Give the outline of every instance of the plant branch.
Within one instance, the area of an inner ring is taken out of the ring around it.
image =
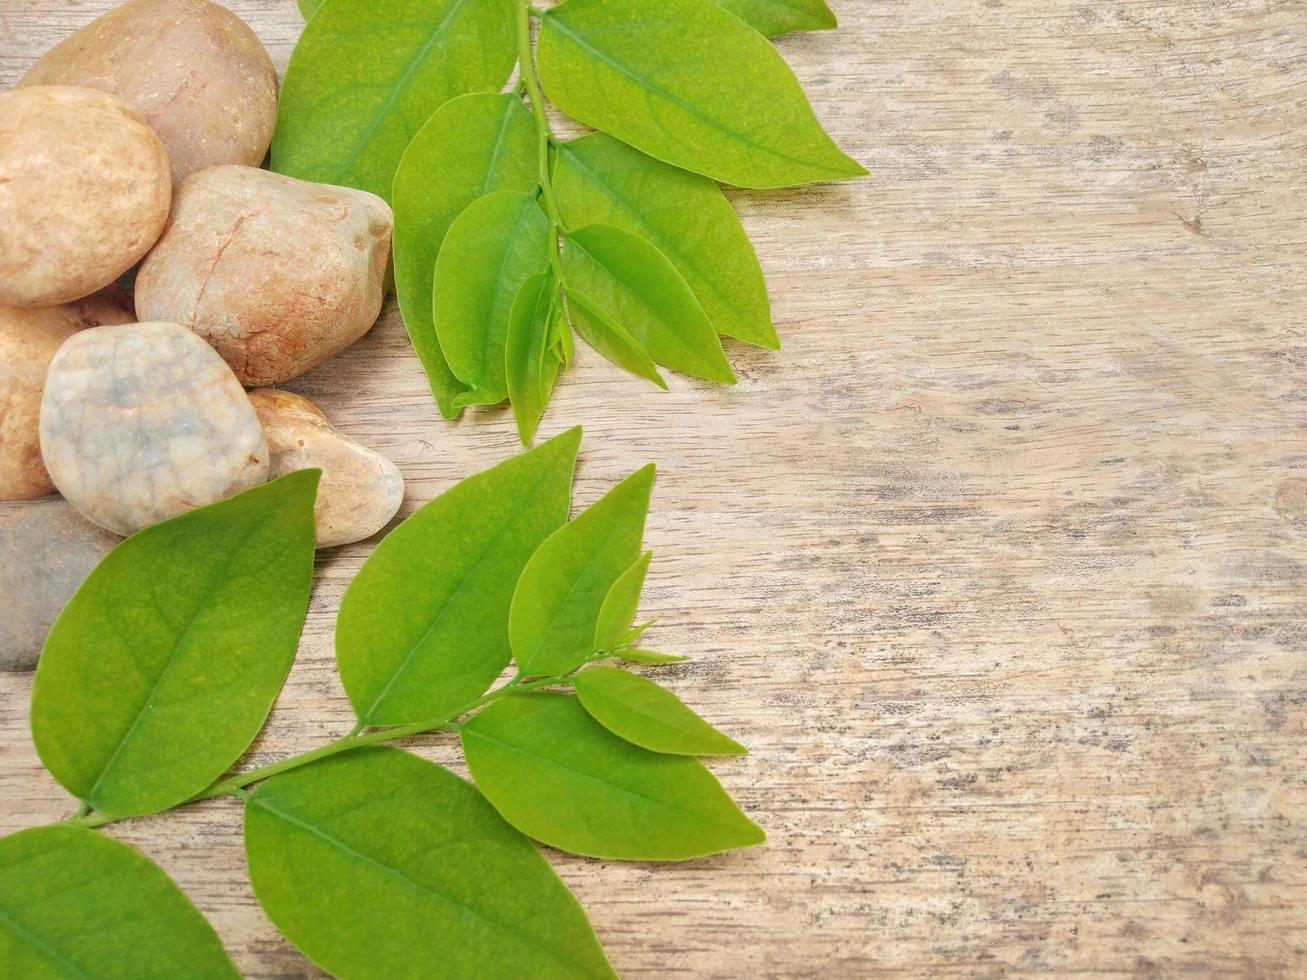
[[[538,153],[538,175],[544,206],[549,222],[549,261],[556,280],[561,285],[563,281],[559,237],[564,228],[550,173],[550,145],[553,138],[546,110],[546,105],[537,75],[531,37],[530,19],[533,13],[542,17],[543,12],[537,11],[525,0],[520,0],[517,23],[517,36],[520,78],[526,89],[536,128]]]
[[[332,756],[360,748],[404,739],[416,735],[439,730],[458,732],[463,726],[456,720],[504,696],[529,692],[561,683],[574,672],[575,668],[566,672],[530,681],[520,672],[506,684],[458,707],[438,718],[380,729],[366,734],[358,734],[360,727],[348,735],[314,749],[271,764],[217,781],[184,802],[190,803],[230,794],[246,798],[245,788],[268,778]],[[88,828],[95,828],[127,818],[103,814],[89,814],[87,805],[83,804],[82,808],[64,822]]]

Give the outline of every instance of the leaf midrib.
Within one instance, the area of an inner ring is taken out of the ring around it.
[[[507,241],[507,245],[496,268],[491,286],[491,306],[494,307],[495,299],[506,279],[505,273],[514,257],[516,239],[524,225],[528,222],[531,213],[529,209],[537,206],[531,194],[522,194],[529,200],[520,204],[514,217],[514,222]],[[487,355],[487,344],[482,344],[479,349],[478,370],[482,375],[488,374]],[[487,382],[491,379],[484,379],[482,384],[465,382],[473,392],[490,390],[495,395],[499,394],[498,389],[491,389]],[[514,191],[503,191],[497,193],[522,193]]]
[[[432,27],[430,35],[418,50],[404,71],[391,87],[386,97],[376,111],[369,125],[353,146],[349,156],[334,172],[335,180],[349,173],[380,127],[382,122],[397,102],[402,91],[406,90],[414,75],[425,61],[438,41],[443,38],[451,21],[468,0],[453,0],[444,17]]]
[[[568,27],[562,19],[563,14],[553,12],[552,7],[545,23],[552,24],[562,34],[584,50],[647,91],[656,94],[702,122],[762,154],[815,171],[836,175],[844,172],[827,166],[765,146],[747,135],[736,131],[691,104],[687,103],[664,87],[634,73],[615,58],[586,40],[583,35]]]
[[[688,297],[717,346],[716,350],[701,351],[695,345],[695,338],[687,336],[674,325],[679,321],[690,324],[690,319],[667,315],[652,305],[642,292],[633,287],[608,264],[573,235],[567,239],[570,244],[599,268],[622,294],[630,298],[652,323],[656,329],[642,331],[646,336],[632,337],[653,361],[653,356],[646,350],[651,336],[656,340],[659,333],[667,340],[673,341],[678,348],[677,359],[695,364],[694,371],[686,371],[684,367],[674,368],[697,377],[724,366],[727,373],[734,375],[718,339],[718,333],[689,284],[664,255],[663,260],[687,292]],[[723,384],[717,376],[705,379]],[[657,251],[657,247],[647,242],[643,243]],[[659,362],[666,366],[666,356]],[[628,237],[639,238],[627,231]],[[611,225],[591,227],[616,227]]]
[[[411,877],[399,868],[360,850],[320,828],[273,806],[255,794],[250,798],[249,803],[257,806],[270,814],[323,840],[346,854],[401,880],[414,888],[470,915],[516,940],[533,951],[541,951],[551,959],[587,976],[595,976],[582,965],[563,957],[524,932],[521,928],[493,917],[472,906],[467,905],[427,884]]]
[[[228,574],[246,542],[281,510],[280,505],[270,508],[247,528],[241,537],[239,544],[228,551],[220,571],[215,575],[205,593],[196,606],[189,621],[179,637],[174,642],[165,662],[149,692],[132,721],[120,737],[116,746],[84,800],[95,805],[93,801],[103,782],[133,737],[168,675],[176,664],[180,653],[187,643],[200,617],[210,606],[214,596],[226,586]]]
[[[590,686],[587,693],[590,698],[607,702],[610,707],[617,709],[614,713],[620,715],[624,710],[660,730],[664,737],[668,734],[682,738],[694,739],[698,738],[707,740],[710,735],[719,735],[708,723],[696,717],[684,717],[677,721],[668,721],[663,717],[651,714],[635,701],[626,699],[596,687]],[[687,706],[681,705],[687,713],[691,711]],[[585,697],[581,696],[578,688],[578,693],[584,705]],[[699,729],[701,723],[707,730]]]
[[[515,96],[508,96],[509,101],[503,103],[502,119],[483,178],[481,190],[481,196],[485,196],[490,193],[491,182],[505,147],[507,134],[513,115]]]
[[[92,976],[84,972],[74,964],[65,959],[39,936],[33,933],[7,913],[4,908],[0,906],[0,921],[22,939],[26,940],[29,946],[36,949],[48,959],[60,966],[70,975],[88,980],[95,980]]]
[[[489,735],[470,725],[464,725],[463,736],[471,735],[518,755],[541,762],[631,797],[688,815],[720,828],[733,831],[737,829],[734,824],[722,822],[715,814],[690,809],[665,799],[646,795],[585,771],[565,764],[554,757],[539,754]],[[683,759],[689,757],[674,756]]]
[[[519,665],[525,673],[531,673],[531,668],[535,666],[535,659],[553,631],[555,626],[558,621],[561,610],[565,609],[575,593],[581,581],[589,571],[599,554],[604,550],[600,541],[592,550],[583,567],[573,581],[566,595],[551,615],[549,622],[525,663],[519,660]]]
[[[381,692],[374,700],[365,713],[359,716],[366,724],[372,724],[372,715],[388,694],[398,679],[408,668],[418,649],[425,645],[452,603],[463,591],[468,581],[486,561],[491,553],[507,533],[518,526],[519,521],[513,521],[506,524],[485,548],[457,586],[442,605],[423,634],[411,647]],[[531,487],[528,496],[532,496],[549,475],[549,470],[546,466]],[[526,509],[518,513],[525,515]]]
[[[579,154],[564,145],[562,150],[576,166],[593,180],[621,210],[634,220],[640,228],[652,233],[651,242],[670,258],[674,255],[683,264],[696,271],[696,278],[704,285],[722,302],[724,309],[728,309],[735,300],[714,278],[700,274],[695,260],[681,244],[681,238],[668,235],[650,222],[624,197],[620,196],[614,187],[604,179],[603,175],[583,160]]]

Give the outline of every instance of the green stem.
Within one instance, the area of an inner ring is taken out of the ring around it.
[[[217,781],[185,802],[190,803],[230,794],[246,798],[245,788],[252,784],[325,758],[364,747],[399,740],[435,730],[459,731],[462,726],[457,719],[504,696],[528,692],[560,683],[574,671],[564,673],[526,682],[520,672],[507,684],[470,701],[439,718],[380,729],[364,735],[358,734],[361,726],[349,735],[287,759]],[[88,828],[99,827],[125,818],[102,814],[87,815],[88,806],[84,806],[65,822]]]
[[[550,264],[556,279],[561,286],[563,280],[559,239],[564,228],[550,173],[550,144],[553,138],[548,119],[545,101],[536,72],[531,36],[530,19],[533,13],[543,17],[543,11],[537,11],[525,0],[521,0],[518,11],[517,36],[520,77],[526,89],[536,128],[538,155],[538,176],[545,210],[549,220]]]

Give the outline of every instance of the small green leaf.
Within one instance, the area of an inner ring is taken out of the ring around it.
[[[550,273],[533,276],[524,283],[513,303],[505,349],[505,368],[508,392],[522,445],[529,445],[547,405],[561,364],[560,357],[548,348],[549,335],[557,319],[559,298],[558,285]]]
[[[567,519],[573,468],[582,432],[578,427],[461,482],[419,509],[380,543],[344,594],[336,628],[336,651],[342,682],[360,719],[369,725],[391,725],[431,719],[482,694],[510,660],[508,620],[515,585],[533,552]]]
[[[666,654],[648,650],[631,648],[615,650],[612,657],[633,663],[656,665],[679,663],[688,661],[692,658],[684,656]]]
[[[569,290],[573,289],[606,318],[626,331],[656,362],[671,369],[724,384],[736,383],[714,328],[685,280],[655,246],[630,233],[609,225],[591,225],[568,234],[564,254],[564,274]]]
[[[260,730],[291,666],[307,609],[314,559],[314,503],[319,470],[304,470],[147,528],[122,542],[97,566],[65,608],[50,631],[34,681],[31,724],[36,747],[44,764],[64,787],[102,813],[120,817],[165,810],[199,792],[236,761]]]
[[[816,31],[836,28],[837,19],[824,0],[712,0],[717,4],[744,20],[764,35],[771,37],[799,31]]]
[[[560,145],[553,184],[565,219],[572,228],[602,222],[641,237],[659,249],[685,279],[717,332],[772,350],[780,346],[772,321],[768,294],[757,256],[733,208],[714,181],[660,162],[604,134],[598,133]]]
[[[581,293],[569,288],[568,293],[569,310],[576,330],[589,345],[613,364],[666,390],[667,385],[649,354],[632,336],[600,310],[595,302]]]
[[[646,552],[616,580],[603,602],[597,621],[594,642],[594,651],[610,651],[621,645],[629,633],[637,611],[652,552]]]
[[[90,830],[66,825],[54,825],[21,831],[0,839],[0,973],[7,977],[35,980],[93,977],[105,980],[172,980],[178,978],[237,980],[240,976],[211,926],[161,868],[134,848]]]
[[[570,0],[545,12],[538,47],[539,72],[545,92],[558,107],[581,122],[612,135],[665,162],[741,187],[768,188],[861,176],[866,170],[844,154],[823,130],[794,75],[770,43],[740,18],[704,0]]]
[[[578,697],[588,713],[614,734],[652,751],[681,755],[740,755],[748,753],[745,748],[706,722],[672,693],[644,677],[613,667],[598,665],[577,674],[573,682]]]
[[[411,138],[438,107],[454,97],[473,92],[494,92],[501,88],[516,63],[514,8],[512,0],[329,0],[310,18],[291,56],[280,94],[277,123],[271,147],[272,170],[305,180],[355,187],[389,199],[396,167]]]
[[[480,197],[501,190],[532,192],[538,183],[534,124],[522,101],[512,94],[478,94],[457,97],[439,108],[413,138],[401,159],[393,182],[395,287],[404,323],[444,418],[455,418],[454,398],[466,388],[453,374],[439,347],[433,316],[433,270],[444,238],[455,218]]]
[[[434,318],[441,349],[453,373],[469,389],[454,399],[454,407],[497,403],[509,396],[505,374],[505,347],[512,304],[524,282],[539,271],[546,260],[549,222],[532,195],[513,191],[499,191],[476,200],[452,224],[438,254],[434,279]]]
[[[709,771],[693,758],[651,752],[616,736],[592,719],[575,697],[550,692],[503,698],[482,710],[460,729],[466,761],[479,788],[512,826],[542,842],[579,855],[628,860],[679,860],[764,842],[765,833],[739,810]]]
[[[313,15],[321,6],[324,0],[297,0],[297,5],[303,17],[307,22]],[[725,3],[725,0],[720,1]]]
[[[532,977],[607,978],[615,976],[579,904],[531,843],[506,823],[474,788],[442,767],[396,749],[368,747],[268,779],[245,803],[245,838],[251,881],[260,903],[281,932],[319,966],[340,978],[443,977]]]
[[[638,556],[656,470],[652,463],[637,471],[545,540],[527,562],[513,594],[509,626],[514,661],[526,675],[550,675],[563,672],[580,664],[591,653],[599,611],[613,584]]]
[[[622,639],[622,646],[628,646],[633,644],[655,623],[654,619],[632,626]]]

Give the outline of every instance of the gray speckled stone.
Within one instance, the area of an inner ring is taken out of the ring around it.
[[[0,626],[0,671],[30,670],[36,665],[45,637],[58,614],[97,563],[120,539],[85,520],[64,501],[54,497],[41,500],[0,504]]]
[[[41,408],[40,431],[42,455],[55,486],[73,506],[92,521],[116,533],[128,534],[184,511],[225,498],[268,479],[268,447],[258,418],[241,386],[222,358],[196,335],[175,324],[154,322],[97,328],[74,335],[62,345],[50,365]]]

